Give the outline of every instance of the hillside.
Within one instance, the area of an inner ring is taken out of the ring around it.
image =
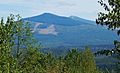
[[[96,25],[94,21],[84,19],[74,16],[67,17],[55,15],[50,13],[45,13],[41,15],[40,15],[27,18],[24,18],[23,20],[31,22],[31,26],[32,32],[33,32],[35,37],[41,42],[43,46],[55,48],[54,47],[66,46],[64,47],[72,47],[72,46],[76,47],[90,45],[111,45],[113,41],[113,40],[118,39],[118,37],[114,32],[116,31],[111,31],[106,29],[105,27],[98,25]]]

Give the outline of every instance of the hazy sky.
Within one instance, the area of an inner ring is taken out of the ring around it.
[[[90,19],[91,20],[95,20],[93,19],[97,18],[97,13],[102,10],[102,9],[99,3],[97,1],[99,0],[0,0],[0,17],[5,17],[12,13],[13,14],[19,14],[23,17],[30,17],[35,15],[39,15],[43,13],[53,13],[58,15],[67,16],[72,16],[70,15],[78,16],[82,18]]]

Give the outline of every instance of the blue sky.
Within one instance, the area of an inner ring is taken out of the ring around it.
[[[0,0],[0,17],[5,17],[12,13],[13,14],[19,14],[23,17],[26,18],[24,17],[29,17],[42,14],[43,13],[52,13],[63,16],[72,16],[70,15],[78,16],[82,18],[90,19],[91,20],[95,20],[96,17],[97,19],[97,13],[100,11],[102,11],[102,8],[98,2],[97,1],[99,0]]]

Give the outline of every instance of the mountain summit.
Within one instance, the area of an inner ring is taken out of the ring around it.
[[[89,20],[81,19],[79,17],[79,21],[70,17],[66,17],[60,16],[53,14],[49,13],[45,13],[40,15],[27,18],[24,19],[24,20],[36,22],[46,23],[51,24],[63,25],[68,26],[72,26],[77,25],[86,24],[86,22],[91,22]]]

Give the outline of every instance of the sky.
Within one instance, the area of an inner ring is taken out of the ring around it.
[[[39,15],[45,13],[51,13],[62,16],[76,16],[87,19],[91,20],[95,20],[97,17],[98,12],[102,11],[102,8],[98,2],[98,0],[0,0],[0,17],[6,17],[10,14],[20,14],[23,18]]]

